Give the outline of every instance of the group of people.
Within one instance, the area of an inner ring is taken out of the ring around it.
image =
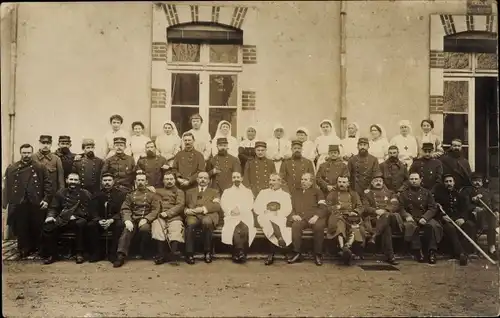
[[[341,141],[332,131],[333,123],[326,119],[319,124],[324,133],[313,142],[307,140],[308,132],[306,128],[298,128],[296,139],[286,140],[282,126],[276,125],[272,140],[263,141],[257,138],[254,126],[247,130],[247,138],[240,143],[232,136],[230,122],[222,121],[214,139],[200,129],[203,121],[200,115],[191,116],[192,129],[179,136],[174,123],[165,122],[164,133],[153,141],[143,135],[144,125],[138,121],[132,124],[134,135],[129,137],[121,128],[123,117],[114,114],[109,120],[113,130],[106,135],[105,159],[96,157],[94,139],[82,140],[82,154],[70,152],[71,140],[70,136],[59,136],[57,151],[51,152],[52,136],[40,135],[40,149],[35,153],[30,143],[20,146],[21,160],[10,165],[5,174],[3,205],[8,209],[8,223],[17,235],[20,257],[25,257],[37,250],[45,257],[44,264],[50,264],[57,260],[57,243],[60,235],[69,230],[76,234],[76,263],[83,263],[85,254],[90,255],[89,262],[96,262],[103,258],[99,238],[104,231],[111,231],[110,259],[115,267],[121,267],[125,262],[132,240],[137,234],[142,252],[152,237],[158,248],[154,264],[162,264],[168,261],[178,265],[183,243],[186,263],[194,264],[196,234],[200,228],[205,262],[212,263],[212,238],[214,230],[222,224],[221,242],[233,246],[233,262],[246,262],[248,249],[260,227],[272,251],[264,263],[272,265],[276,253],[291,246],[294,252],[287,262],[294,263],[303,260],[302,235],[305,229],[312,228],[314,262],[321,266],[325,236],[337,243],[344,264],[361,257],[366,244],[373,245],[379,240],[387,262],[397,266],[392,245],[392,233],[401,232],[417,260],[435,263],[438,244],[445,236],[449,239],[455,257],[464,265],[475,248],[456,231],[455,223],[475,240],[478,231],[487,230],[488,253],[494,256],[498,212],[488,213],[484,205],[497,209],[480,173],[471,173],[469,162],[461,155],[462,142],[456,138],[445,154],[438,138],[432,134],[433,123],[429,120],[422,121],[423,137],[411,137],[408,121],[401,121],[401,133],[388,143],[379,124],[370,128],[374,139],[360,137],[358,124],[348,124],[347,138]]]

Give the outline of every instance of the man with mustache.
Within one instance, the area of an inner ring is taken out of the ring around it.
[[[316,175],[317,184],[320,187],[324,194],[326,196],[335,189],[338,177],[341,176],[349,177],[349,171],[347,165],[343,161],[340,155],[339,145],[329,145],[329,156],[324,163],[321,164]]]
[[[410,168],[410,172],[418,172],[421,177],[422,175],[422,187],[423,187],[431,191],[433,191],[438,184],[442,184],[443,180],[442,178],[443,174],[443,166],[440,160],[433,157],[434,149],[434,143],[423,143],[422,148],[422,155],[419,159],[414,159],[413,163]]]
[[[148,141],[145,145],[145,151],[146,155],[139,158],[135,169],[137,173],[138,172],[145,173],[147,177],[148,185],[157,188],[163,188],[163,173],[171,168],[168,164],[167,160],[162,156],[157,154],[155,143],[152,141]]]
[[[397,146],[391,145],[388,149],[388,157],[385,161],[380,164],[380,169],[382,173],[384,181],[385,186],[390,190],[394,192],[399,192],[403,190],[403,188],[408,180],[408,171],[406,166],[404,162],[399,159],[399,151]]]
[[[444,155],[439,158],[443,166],[443,174],[449,174],[453,176],[455,181],[455,187],[459,190],[466,186],[471,186],[470,176],[472,172],[469,163],[467,159],[463,157],[462,152],[462,141],[457,138],[452,140],[451,146],[449,150]]]
[[[82,188],[88,191],[93,194],[99,191],[101,186],[100,177],[101,179],[101,172],[104,164],[104,160],[95,156],[95,143],[93,139],[86,139],[88,138],[82,140],[82,146],[83,154],[75,156],[73,164],[73,171],[79,174],[82,186]]]
[[[32,160],[33,152],[33,147],[28,144],[23,144],[20,148],[21,159],[6,168],[4,186],[2,190],[2,205],[3,209],[8,209],[7,220],[7,224],[12,228],[14,233],[17,237],[17,247],[21,258],[25,258],[37,249],[41,236],[41,229],[45,218],[46,210],[53,196],[52,187],[49,173],[46,167],[40,163]]]
[[[274,162],[270,159],[266,157],[267,146],[266,142],[260,141],[255,141],[255,148],[256,156],[254,160],[247,161],[245,165],[243,176],[244,177],[243,182],[244,185],[252,190],[254,197],[258,195],[260,191],[269,187],[269,181],[270,175],[276,172]]]
[[[70,136],[66,136],[64,135],[59,137],[58,146],[60,147],[53,153],[61,159],[61,161],[64,173],[64,178],[66,179],[68,175],[72,172],[73,163],[75,156],[75,154],[70,151],[70,149],[72,145]]]
[[[314,167],[312,161],[303,157],[302,154],[302,142],[298,140],[293,140],[291,144],[292,157],[284,160],[280,167],[280,174],[285,183],[285,185],[289,193],[293,194],[297,190],[301,190],[301,178],[304,173],[309,173],[314,174]]]
[[[232,176],[233,172],[241,172],[241,166],[239,160],[231,154],[228,154],[228,142],[227,138],[222,137],[217,139],[217,145],[218,153],[212,157],[208,160],[206,169],[211,177],[211,187],[218,190],[220,194],[232,186]]]
[[[70,173],[66,181],[68,186],[58,191],[51,202],[43,228],[43,241],[48,253],[48,258],[44,259],[44,264],[50,264],[56,261],[58,257],[57,252],[57,241],[60,235],[69,229],[76,234],[76,263],[80,264],[84,262],[84,256],[86,232],[88,222],[95,217],[89,209],[91,195],[88,191],[81,188],[79,175],[75,173]]]
[[[204,156],[202,153],[195,149],[195,136],[191,133],[184,133],[182,137],[184,148],[175,155],[173,165],[173,169],[175,173],[179,188],[185,191],[194,187],[196,187],[198,173],[205,170],[205,161]]]
[[[39,139],[40,145],[39,151],[32,156],[33,160],[45,166],[48,170],[51,181],[52,189],[52,193],[55,194],[59,190],[65,187],[65,183],[64,172],[62,164],[60,158],[51,152],[52,141],[52,137],[48,135],[41,135]]]
[[[348,167],[350,179],[351,188],[358,193],[359,196],[362,196],[365,189],[369,187],[374,175],[380,173],[380,169],[378,159],[372,155],[368,153],[369,147],[369,142],[367,138],[361,137],[358,141],[358,153],[350,158],[348,162]]]
[[[101,173],[112,173],[115,177],[115,185],[123,187],[127,191],[131,191],[133,187],[134,183],[134,171],[135,165],[133,157],[125,153],[126,146],[127,140],[123,137],[114,137],[114,155],[105,160]]]

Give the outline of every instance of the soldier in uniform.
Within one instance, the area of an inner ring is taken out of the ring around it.
[[[410,246],[416,259],[420,262],[424,262],[424,256],[422,252],[422,245],[419,231],[423,228],[423,239],[427,241],[428,253],[428,261],[431,265],[436,263],[436,258],[437,244],[441,241],[443,234],[443,229],[439,222],[435,219],[437,212],[437,207],[435,201],[431,192],[421,186],[421,178],[418,173],[414,172],[409,174],[409,187],[400,193],[399,199],[400,203],[400,212],[404,222],[404,233],[405,241],[410,242]]]
[[[298,140],[293,140],[291,150],[292,148],[292,157],[284,160],[280,167],[280,174],[282,178],[289,193],[293,194],[297,190],[301,190],[301,178],[304,173],[310,173],[314,175],[314,167],[312,161],[303,157],[302,154],[302,142]]]
[[[301,180],[302,190],[296,190],[292,195],[292,211],[288,218],[287,226],[291,227],[292,231],[292,242],[295,255],[287,262],[292,263],[298,262],[302,260],[301,247],[303,230],[307,228],[312,228],[313,235],[315,263],[318,267],[322,265],[322,257],[324,237],[324,230],[326,226],[327,207],[323,192],[318,188],[314,186],[313,174],[309,173],[303,173]]]
[[[217,190],[221,193],[232,186],[232,176],[233,172],[241,172],[241,166],[239,160],[235,157],[228,153],[228,142],[227,138],[221,137],[217,139],[217,143],[218,153],[210,158],[207,164],[206,170],[208,171],[209,175],[212,180],[211,187]]]
[[[358,141],[358,149],[359,153],[351,157],[348,162],[348,168],[350,177],[351,187],[353,190],[357,192],[359,196],[362,196],[365,189],[369,187],[374,175],[380,173],[380,169],[378,159],[372,155],[368,153],[369,146],[369,142],[367,138],[361,137]]]
[[[451,244],[453,254],[454,258],[460,259],[460,265],[466,265],[468,261],[468,254],[474,253],[474,248],[454,226],[451,222],[454,221],[457,225],[461,227],[468,236],[474,239],[476,236],[476,226],[472,218],[472,207],[467,196],[463,193],[459,193],[455,186],[454,180],[452,175],[445,175],[443,179],[444,183],[436,187],[434,195],[436,203],[440,204],[447,215],[440,216],[444,234]]]
[[[410,172],[417,172],[422,177],[422,181],[421,186],[433,192],[437,184],[442,184],[443,168],[441,161],[433,157],[434,147],[433,143],[423,143],[422,148],[422,157],[414,160],[410,168]]]
[[[274,162],[266,157],[267,143],[258,140],[255,144],[255,148],[256,156],[254,160],[247,161],[244,171],[243,178],[244,176],[243,184],[247,187],[251,189],[255,198],[261,190],[269,187],[269,179],[270,175],[276,172]]]
[[[86,190],[81,188],[79,175],[75,173],[70,173],[67,179],[67,185],[69,186],[58,191],[51,202],[43,228],[43,241],[48,253],[48,258],[44,259],[44,264],[51,264],[57,260],[57,241],[60,235],[69,229],[76,234],[76,263],[80,264],[84,262],[84,256],[86,232],[88,222],[96,217],[89,208],[91,194]]]
[[[112,234],[110,247],[111,255],[106,255],[111,262],[115,261],[118,241],[124,229],[124,225],[121,215],[121,207],[125,199],[127,193],[123,188],[115,187],[115,179],[112,173],[104,173],[102,176],[102,189],[92,195],[90,208],[95,217],[88,225],[89,229],[89,246],[91,249],[91,256],[88,262],[94,262],[101,259],[101,254],[99,242],[100,235],[105,231],[111,231]]]
[[[320,164],[316,177],[317,183],[323,192],[326,197],[330,192],[334,190],[339,176],[349,177],[349,171],[347,165],[343,161],[340,155],[339,145],[329,145],[329,156],[324,163]]]
[[[73,163],[75,156],[75,154],[71,152],[70,147],[71,149],[71,140],[70,136],[66,136],[62,135],[64,136],[59,136],[58,144],[59,148],[53,153],[58,156],[61,160],[62,165],[64,173],[64,179],[66,179],[68,175],[72,172]]]
[[[182,150],[177,153],[174,159],[173,168],[176,174],[176,179],[180,189],[185,191],[196,186],[196,182],[198,173],[205,170],[205,160],[202,153],[194,148],[195,136],[191,133],[184,133],[182,138],[184,146]]]
[[[404,186],[408,180],[408,171],[405,163],[399,159],[399,151],[396,145],[391,145],[388,149],[388,159],[380,164],[380,169],[382,173],[384,179],[384,183],[386,187],[390,190],[394,192],[401,192]]]
[[[14,233],[17,237],[17,246],[21,258],[25,258],[37,248],[41,234],[41,230],[45,217],[45,212],[50,202],[53,195],[51,182],[48,170],[45,166],[38,162],[32,161],[33,147],[28,144],[23,144],[20,148],[21,160],[8,166],[5,173],[2,202],[3,209],[8,208],[7,223],[12,228]]]
[[[455,182],[455,186],[457,189],[461,189],[466,186],[471,186],[470,176],[472,172],[468,160],[462,156],[462,141],[459,139],[453,139],[451,145],[450,150],[445,154],[438,159],[442,162],[443,168],[443,174],[451,174],[454,178]]]
[[[328,222],[327,234],[327,238],[332,239],[337,238],[341,252],[342,258],[345,265],[350,265],[353,258],[353,253],[352,248],[357,248],[356,254],[360,256],[365,240],[365,230],[362,222],[362,218],[363,207],[359,196],[356,192],[349,189],[349,178],[342,176],[338,176],[336,189],[329,194],[326,201],[330,214]]]
[[[82,144],[83,154],[75,156],[73,164],[73,171],[79,174],[82,186],[86,190],[93,194],[99,191],[101,186],[100,178],[101,176],[101,171],[104,164],[104,160],[95,156],[95,143],[93,139],[83,139]]]
[[[122,137],[115,137],[114,142],[115,154],[105,160],[104,165],[101,172],[103,174],[108,172],[114,174],[115,178],[115,184],[122,187],[128,191],[132,190],[134,182],[134,171],[135,165],[133,157],[129,155],[125,154],[126,143],[126,139]]]
[[[120,267],[124,264],[125,259],[128,254],[130,244],[134,235],[138,233],[140,237],[140,242],[141,252],[144,253],[145,244],[151,236],[151,224],[158,216],[161,211],[161,200],[157,194],[147,189],[147,180],[146,175],[142,173],[137,173],[135,180],[135,185],[136,189],[127,195],[121,207],[121,213],[125,228],[122,233],[118,242],[117,257],[113,264],[115,268]]]
[[[380,237],[382,245],[382,249],[386,257],[386,262],[392,265],[397,265],[394,255],[392,241],[392,235],[393,231],[402,232],[403,226],[403,221],[398,210],[399,206],[398,201],[394,192],[388,189],[385,185],[382,172],[374,175],[370,188],[366,189],[362,198],[364,209],[364,221],[367,232],[371,234],[370,239],[367,243],[374,245],[376,241],[376,238]]]
[[[144,173],[147,177],[148,185],[157,188],[163,188],[163,173],[171,168],[168,164],[167,159],[162,156],[157,154],[155,143],[152,141],[147,141],[145,147],[146,155],[139,158],[135,169],[137,173],[138,172]]]
[[[51,154],[52,137],[47,135],[41,135],[39,139],[40,144],[40,148],[38,152],[33,155],[33,160],[42,164],[48,169],[51,181],[52,189],[52,193],[55,194],[59,190],[65,187],[64,171],[63,168],[62,163],[59,157],[52,153]]]

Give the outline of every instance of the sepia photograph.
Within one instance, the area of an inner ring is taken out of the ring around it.
[[[498,0],[287,0],[283,1],[171,1],[5,2],[1,4],[1,25],[2,279],[2,317],[495,317],[500,316],[500,292]]]

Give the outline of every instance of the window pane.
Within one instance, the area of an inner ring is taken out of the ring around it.
[[[444,112],[468,112],[469,99],[468,88],[469,81],[444,81]]]
[[[486,70],[496,70],[498,67],[497,63],[498,59],[498,55],[491,53],[477,53],[476,58],[477,56],[477,69]]]
[[[199,74],[191,73],[172,73],[171,85],[171,89],[172,105],[199,105]]]
[[[198,44],[172,43],[172,44],[172,62],[200,62],[200,45]]]
[[[237,137],[237,110],[228,108],[211,108],[209,111],[209,131],[212,137],[215,136],[216,130],[217,132],[217,127],[220,121],[225,120],[231,123],[231,132],[232,136]]]
[[[495,146],[497,146],[499,141],[499,132],[497,123],[498,119],[498,114],[493,114],[495,115],[490,115],[489,120],[489,126],[488,128],[489,132],[489,145],[490,147]]]
[[[452,52],[445,52],[444,55],[445,55],[444,64],[445,69],[471,69],[470,57],[470,53]]]
[[[191,129],[192,128],[190,122],[190,116],[195,115],[193,114],[199,113],[199,108],[197,107],[177,107],[173,106],[172,108],[171,106],[171,119],[175,124],[176,125],[179,132],[180,136],[185,132]]]
[[[489,151],[489,177],[499,177],[499,168],[500,170],[499,161],[499,152],[498,148],[490,148]]]
[[[210,106],[237,106],[237,75],[225,75],[215,74],[210,76],[210,85],[209,102]]]
[[[464,144],[468,144],[468,114],[448,114],[444,114],[443,139],[443,144],[451,144],[452,139],[458,138],[462,140]]]
[[[223,44],[225,45],[210,45],[210,63],[238,63],[238,50],[239,46],[235,45]]]

